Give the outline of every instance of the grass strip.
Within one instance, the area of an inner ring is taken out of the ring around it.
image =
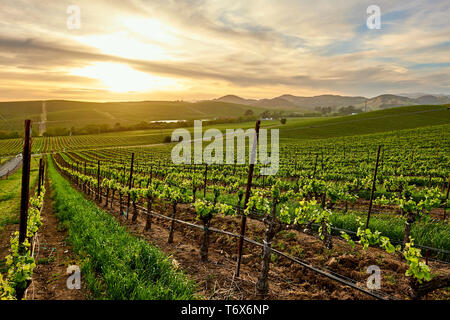
[[[415,244],[427,246],[445,250],[450,250],[450,225],[445,222],[432,222],[434,221],[424,219],[423,221],[417,221],[412,225],[411,235],[414,240]],[[378,214],[376,214],[371,217],[369,227],[372,230],[379,230],[383,236],[387,236],[392,240],[402,241],[404,234],[405,220],[402,216],[397,216]],[[344,214],[338,213],[331,216],[331,222],[334,227],[350,230],[356,232],[359,226],[357,220],[358,217],[362,218],[362,221],[366,221],[367,213],[350,213]],[[448,260],[450,257],[440,256],[441,259]]]
[[[83,258],[82,274],[95,299],[127,300],[185,300],[194,298],[195,286],[182,272],[175,269],[170,258],[165,255],[160,249],[150,244],[143,239],[132,235],[123,227],[108,213],[100,209],[91,201],[87,200],[68,183],[56,170],[49,155],[48,168],[48,174],[52,183],[55,214],[63,226],[68,230],[69,240],[74,250]]]

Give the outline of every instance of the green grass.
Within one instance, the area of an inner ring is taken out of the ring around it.
[[[22,176],[22,169],[19,169],[12,175],[5,179],[0,180],[0,232],[7,224],[15,224],[19,223],[19,214],[20,204]],[[38,174],[38,165],[34,159],[32,159],[31,162],[30,185],[30,189],[34,189],[37,180]]]
[[[174,270],[170,259],[159,249],[140,238],[133,236],[108,213],[100,209],[92,202],[87,200],[75,190],[70,185],[56,170],[49,156],[48,171],[54,193],[54,210],[57,217],[68,230],[69,238],[75,252],[79,254],[85,262],[82,267],[83,276],[95,298],[118,300],[155,300],[194,299],[195,285],[182,272]]]
[[[450,226],[448,222],[433,222],[423,220],[425,221],[416,221],[413,225],[411,232],[411,235],[416,244],[447,250],[450,250]],[[376,230],[380,231],[382,235],[398,241],[402,242],[404,233],[405,219],[400,216],[385,215],[381,214],[377,215],[376,214],[371,216],[369,226],[370,230]],[[352,213],[344,214],[338,213],[331,216],[332,226],[357,232],[358,226],[357,217],[361,217],[363,222],[366,222],[367,213]]]
[[[433,105],[429,106],[415,106],[401,107],[371,112],[350,116],[346,116],[330,118],[288,119],[286,126],[280,126],[280,138],[301,139],[310,139],[327,138],[367,134],[422,127],[426,126],[450,124],[450,111],[446,106]]]

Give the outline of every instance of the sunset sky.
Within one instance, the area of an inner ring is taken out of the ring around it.
[[[269,98],[287,93],[308,96],[323,94],[361,95],[371,97],[385,93],[403,93],[422,92],[450,94],[450,0],[410,1],[347,0],[343,1],[269,0],[146,0],[71,0],[0,0],[0,100],[59,99],[102,101],[125,100],[193,100],[215,98],[227,94],[234,94],[248,98]],[[368,5],[378,5],[381,9],[381,30],[371,30],[366,25]],[[68,5],[77,5],[81,10],[81,29],[68,29]]]

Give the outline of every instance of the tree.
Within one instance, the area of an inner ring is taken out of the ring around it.
[[[266,110],[267,111],[262,112],[260,116],[262,118],[270,118],[271,116],[270,112]]]
[[[356,113],[360,113],[363,111],[360,109],[358,109],[351,105],[346,107],[341,107],[338,111],[339,114],[350,115],[348,114]]]
[[[287,121],[287,119],[285,118],[281,118],[280,120],[281,124],[285,125]]]
[[[245,111],[244,116],[253,116],[254,114],[254,112],[250,109],[249,109]]]
[[[324,115],[328,114],[332,112],[332,108],[330,107],[322,107],[318,106],[320,107],[315,107],[315,111],[317,111],[321,113],[323,115]]]

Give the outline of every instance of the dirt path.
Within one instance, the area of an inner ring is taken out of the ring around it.
[[[110,113],[105,111],[102,111],[98,109],[94,109],[93,111],[94,111],[108,119],[113,120],[118,120],[117,118]]]
[[[15,171],[15,170],[19,168],[22,162],[22,157],[21,155],[11,159],[6,162],[1,166],[0,167],[0,178],[8,174],[9,175],[13,174]]]
[[[86,299],[88,290],[83,287],[83,280],[81,290],[69,290],[66,283],[68,275],[66,275],[67,267],[71,265],[80,265],[77,256],[72,251],[70,246],[66,241],[67,233],[58,227],[58,221],[53,213],[53,202],[50,196],[51,192],[48,182],[46,187],[47,191],[44,201],[44,206],[42,212],[42,216],[43,224],[39,230],[38,235],[38,244],[35,250],[37,254],[35,258],[37,266],[34,271],[32,283],[28,289],[26,298],[29,300],[82,300]]]
[[[47,118],[47,114],[46,101],[42,102],[41,118],[41,122],[39,124],[39,136],[43,136],[43,135],[46,131]]]

